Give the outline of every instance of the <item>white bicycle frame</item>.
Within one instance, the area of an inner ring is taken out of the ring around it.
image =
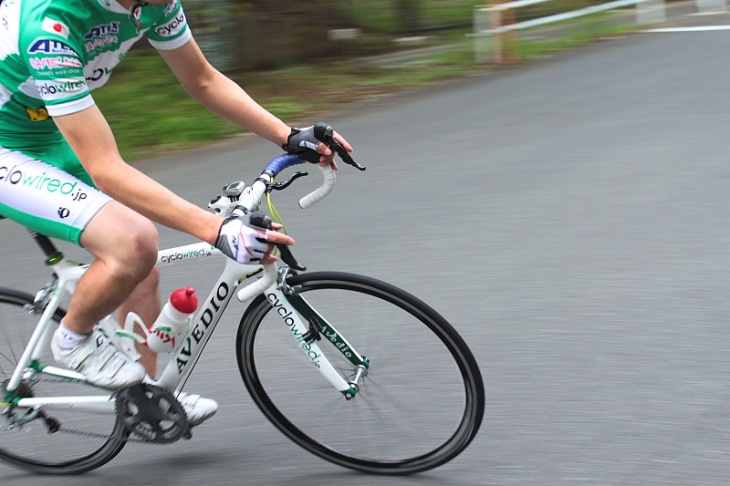
[[[330,362],[316,342],[303,338],[310,330],[285,294],[278,264],[255,267],[240,264],[226,257],[216,248],[202,242],[159,251],[157,263],[159,267],[218,257],[226,259],[224,268],[208,297],[197,311],[187,332],[177,343],[172,356],[159,378],[150,382],[171,392],[178,391],[190,374],[234,294],[243,303],[263,292],[293,337],[293,344],[303,351],[314,366],[336,390],[349,399],[357,393],[356,382],[347,382]],[[53,317],[64,300],[72,295],[78,282],[88,267],[62,258],[50,265],[58,280],[54,286],[44,289],[52,294],[6,388],[9,392],[15,390],[21,381],[35,372],[80,382],[87,382],[82,374],[62,368],[40,364],[40,356],[49,345],[54,329]],[[115,411],[114,395],[110,390],[97,396],[44,396],[16,399],[13,404],[22,408],[60,408],[84,411]],[[267,188],[266,182],[260,178],[244,191],[240,201],[237,197],[221,196],[208,205],[223,217],[229,216],[236,205],[252,209],[258,206]],[[101,329],[123,349],[132,355],[134,346],[129,332],[118,325],[111,315],[100,322]],[[325,197],[334,187],[334,172],[328,167],[320,167],[326,180],[322,187],[300,200],[300,206],[306,208]],[[330,341],[347,350],[347,354],[362,362],[363,358],[325,320],[320,317],[334,337],[327,336]],[[259,275],[258,279],[239,289],[240,284]]]

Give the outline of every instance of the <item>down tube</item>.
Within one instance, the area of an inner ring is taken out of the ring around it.
[[[304,324],[298,313],[280,290],[277,290],[274,284],[265,293],[267,299],[295,340],[297,344],[307,356],[309,360],[331,384],[347,398],[351,398],[356,394],[356,390],[348,383],[341,376],[335,369],[326,357],[316,342],[309,342],[305,337],[309,331],[308,326]]]
[[[227,260],[223,273],[216,283],[213,289],[198,312],[188,332],[176,349],[172,358],[167,365],[156,384],[170,391],[176,390],[180,383],[184,381],[192,371],[198,359],[220,319],[235,293],[241,274],[241,265],[231,260]]]

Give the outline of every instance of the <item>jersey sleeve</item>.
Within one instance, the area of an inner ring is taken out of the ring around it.
[[[192,34],[187,22],[180,0],[173,0],[164,6],[160,20],[151,28],[146,33],[149,43],[155,48],[161,50],[172,50],[183,46],[192,38]]]
[[[42,101],[50,116],[59,116],[80,111],[94,104],[84,73],[83,49],[81,45],[75,45],[68,27],[61,21],[47,16],[28,26],[20,46],[22,56],[31,77],[20,88],[25,95]]]

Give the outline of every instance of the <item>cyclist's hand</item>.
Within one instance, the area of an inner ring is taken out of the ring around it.
[[[292,128],[286,144],[281,147],[289,153],[298,155],[303,159],[313,163],[318,163],[323,166],[331,165],[334,170],[337,170],[337,165],[334,160],[335,154],[328,146],[315,136],[314,125],[306,128]],[[333,136],[349,153],[353,150],[349,143],[340,135],[334,131]]]
[[[251,212],[240,216],[232,216],[224,220],[221,226],[217,240],[215,245],[222,253],[240,263],[247,264],[257,263],[266,264],[272,263],[278,259],[270,254],[276,244],[292,245],[294,241],[291,237],[274,231],[282,227],[274,223],[271,230],[252,224],[251,218],[259,212]]]

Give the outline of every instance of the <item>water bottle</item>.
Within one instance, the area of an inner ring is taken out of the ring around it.
[[[197,309],[198,305],[198,300],[192,287],[182,289],[178,289],[171,294],[169,302],[165,304],[158,318],[149,330],[149,334],[147,338],[147,344],[149,348],[157,353],[170,353],[176,348],[178,339],[186,332],[190,324],[193,315]]]

